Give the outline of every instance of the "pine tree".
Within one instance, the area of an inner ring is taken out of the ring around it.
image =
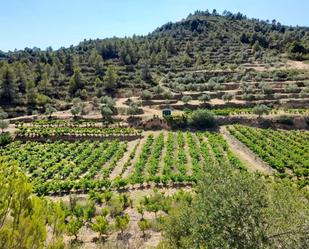
[[[73,75],[70,79],[69,87],[69,91],[72,96],[75,96],[77,92],[82,90],[84,86],[84,81],[83,77],[79,68],[76,68]]]
[[[115,66],[109,66],[107,69],[104,79],[104,85],[106,90],[109,91],[114,91],[116,86],[117,86],[118,76],[116,71],[114,67]]]
[[[15,73],[12,68],[7,65],[7,67],[6,65],[2,71],[2,73],[0,79],[0,96],[1,102],[6,103],[13,103],[17,101],[18,89],[18,87],[16,81]]]

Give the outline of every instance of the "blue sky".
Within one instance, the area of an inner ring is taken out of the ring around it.
[[[56,49],[62,46],[68,47],[72,44],[75,45],[84,39],[92,39],[116,36],[122,37],[137,34],[146,34],[165,23],[169,21],[176,21],[180,20],[196,10],[216,9],[221,13],[224,9],[234,12],[241,12],[249,17],[253,17],[270,20],[275,19],[283,24],[294,25],[309,26],[309,0],[303,0],[222,0],[104,0],[0,0],[0,50],[5,51],[17,49],[22,49],[26,47],[38,47],[44,49],[49,45]]]

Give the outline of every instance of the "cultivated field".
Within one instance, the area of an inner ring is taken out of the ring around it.
[[[238,125],[228,127],[229,132],[236,138],[244,144],[252,151],[255,153],[270,166],[275,169],[280,177],[287,177],[293,179],[297,179],[298,184],[305,186],[309,184],[309,132],[297,130],[298,131],[289,131],[266,129],[260,129]]]
[[[144,137],[129,142],[116,139],[109,139],[102,141],[79,141],[71,142],[60,140],[54,142],[47,140],[46,142],[30,141],[25,142],[15,141],[0,151],[5,156],[5,160],[16,160],[28,174],[35,187],[36,192],[43,195],[50,194],[88,191],[92,189],[103,189],[111,186],[115,188],[123,188],[137,184],[149,183],[160,184],[193,184],[200,178],[201,174],[209,164],[220,166],[223,163],[230,164],[236,167],[240,167],[240,163],[236,156],[232,154],[226,142],[219,133],[211,132],[145,132]],[[76,128],[68,128],[72,134]],[[28,136],[34,137],[32,130]],[[44,132],[36,130],[39,135]],[[126,129],[122,135],[126,136]],[[46,128],[42,129],[46,132]]]

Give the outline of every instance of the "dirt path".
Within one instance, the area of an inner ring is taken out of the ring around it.
[[[140,141],[138,146],[136,150],[135,156],[134,157],[131,161],[131,165],[127,168],[123,174],[122,178],[126,178],[133,172],[135,163],[136,163],[141,153],[143,147],[146,142],[148,135],[145,135]]]
[[[272,174],[275,170],[270,167],[264,162],[259,158],[243,144],[229,133],[225,126],[220,127],[220,132],[229,145],[230,148],[233,153],[238,156],[240,160],[244,162],[244,163],[249,169],[250,170],[256,172],[256,171],[261,172],[267,174]]]
[[[134,148],[139,141],[139,140],[128,141],[128,148],[124,155],[117,163],[117,164],[111,173],[109,177],[110,180],[112,180],[116,178],[118,175],[119,177],[121,173],[125,163],[129,160],[130,155],[134,149]]]

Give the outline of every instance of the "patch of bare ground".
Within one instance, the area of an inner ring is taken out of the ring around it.
[[[287,64],[290,68],[305,70],[309,70],[309,64],[306,63],[302,61],[288,61]]]
[[[128,144],[127,150],[124,155],[117,163],[117,164],[111,173],[109,177],[110,180],[112,180],[116,178],[116,177],[120,175],[126,162],[130,159],[130,156],[136,145],[138,144],[139,140],[137,139],[138,140],[129,141]]]
[[[274,172],[274,169],[271,168],[256,155],[251,151],[243,144],[228,132],[228,130],[224,126],[220,128],[220,133],[222,134],[224,138],[227,142],[232,152],[239,157],[239,158],[248,168],[250,170],[254,172],[260,172],[266,174],[270,174]]]

